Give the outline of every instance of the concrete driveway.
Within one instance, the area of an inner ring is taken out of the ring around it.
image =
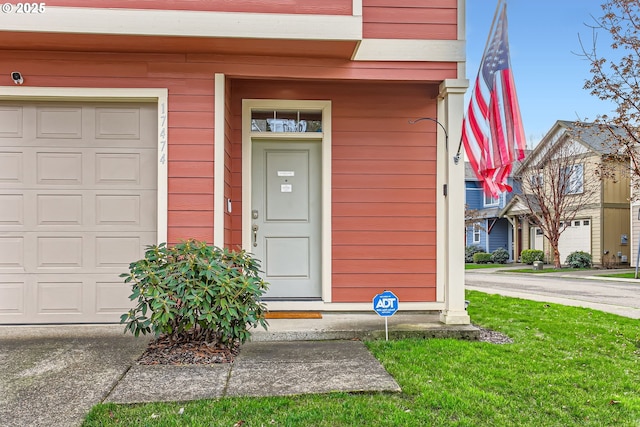
[[[640,319],[640,282],[620,279],[600,277],[592,271],[585,271],[566,273],[551,273],[533,274],[509,273],[507,268],[503,272],[492,270],[466,270],[465,279],[467,289],[482,291],[482,292],[570,306],[585,307],[636,319]]]
[[[93,405],[103,400],[147,346],[148,338],[136,339],[129,334],[123,335],[124,325],[94,325],[88,326],[76,325],[72,327],[51,326],[35,327],[8,326],[0,328],[0,425],[8,427],[19,426],[78,426]]]

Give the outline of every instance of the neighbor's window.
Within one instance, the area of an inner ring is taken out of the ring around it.
[[[531,187],[534,188],[542,187],[543,185],[543,174],[541,173],[537,173],[539,174],[534,174],[529,177]]]
[[[499,196],[495,198],[491,195],[489,195],[485,193],[484,196],[484,206],[494,206],[499,204]]]
[[[480,243],[481,234],[480,225],[478,224],[474,224],[473,227],[473,243]]]
[[[583,164],[578,164],[567,167],[563,172],[563,177],[568,180],[565,186],[565,194],[578,194],[583,192],[583,185],[584,179],[583,168]]]

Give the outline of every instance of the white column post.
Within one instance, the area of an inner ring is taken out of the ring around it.
[[[446,324],[470,324],[470,318],[465,309],[464,242],[465,227],[464,222],[465,189],[464,180],[464,159],[462,155],[457,163],[454,160],[461,138],[462,124],[464,112],[464,95],[468,86],[468,81],[463,79],[447,79],[440,86],[440,91],[438,99],[438,119],[448,131],[448,146],[438,160],[442,167],[440,175],[443,181],[442,187],[437,189],[439,201],[443,207],[438,213],[444,215],[440,223],[444,234],[443,239],[439,239],[440,247],[438,248],[439,266],[441,270],[437,274],[442,274],[445,309],[440,313],[440,321]],[[437,142],[441,145],[443,137],[439,137]],[[444,132],[438,129],[439,134]]]

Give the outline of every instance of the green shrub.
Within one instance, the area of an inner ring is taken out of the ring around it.
[[[574,268],[590,268],[592,265],[592,259],[591,254],[583,251],[575,251],[568,255],[565,262],[569,267]]]
[[[502,264],[506,264],[509,259],[509,254],[507,250],[503,248],[499,248],[495,250],[494,250],[491,255],[491,259],[493,263]]]
[[[534,261],[543,261],[544,259],[544,255],[542,250],[530,249],[526,249],[521,252],[521,262],[527,264],[532,265]]]
[[[484,252],[484,250],[480,247],[476,245],[469,245],[471,246],[466,246],[465,251],[465,263],[470,263],[474,262],[473,255],[476,253],[480,252]]]
[[[477,264],[483,264],[490,263],[492,260],[492,255],[488,253],[482,252],[478,252],[473,255],[473,262]]]
[[[144,258],[131,263],[129,267],[130,272],[121,274],[132,287],[131,300],[137,300],[137,305],[121,317],[121,323],[126,323],[125,332],[129,331],[136,336],[150,332],[167,334],[173,342],[196,341],[216,342],[229,347],[238,341],[244,343],[250,336],[249,327],[268,327],[265,318],[266,308],[259,300],[269,285],[259,277],[259,262],[244,251],[237,252],[210,246],[205,243],[191,239],[174,246],[168,246],[164,243],[147,247]]]

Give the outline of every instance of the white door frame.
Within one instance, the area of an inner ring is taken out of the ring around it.
[[[167,238],[168,210],[168,186],[167,182],[168,172],[168,89],[164,88],[79,88],[57,87],[20,87],[0,86],[0,100],[31,101],[69,101],[92,102],[156,102],[158,115],[157,154],[158,161],[157,170],[157,220],[156,239],[158,243],[166,242]]]
[[[247,252],[251,252],[251,215],[252,175],[252,142],[254,138],[283,140],[292,139],[298,139],[321,140],[322,147],[321,163],[321,198],[322,202],[321,215],[321,264],[322,286],[322,303],[331,303],[331,246],[331,220],[332,216],[331,179],[331,101],[289,100],[273,100],[243,99],[242,104],[242,246]],[[313,110],[322,112],[322,132],[315,133],[285,133],[251,132],[251,113],[253,109],[266,110]],[[277,310],[291,307],[291,302],[269,302],[269,308]]]

